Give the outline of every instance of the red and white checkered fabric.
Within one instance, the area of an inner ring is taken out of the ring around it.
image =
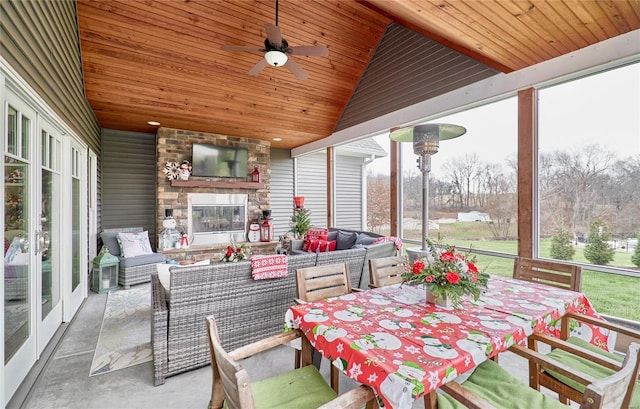
[[[255,255],[251,257],[252,273],[252,278],[255,280],[278,278],[283,278],[287,276],[288,270],[288,266],[287,255],[282,255],[278,254],[276,255]]]

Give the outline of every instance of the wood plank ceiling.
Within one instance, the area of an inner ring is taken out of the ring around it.
[[[262,53],[222,51],[222,44],[262,47],[266,36],[264,24],[275,24],[275,0],[77,0],[78,16],[86,94],[102,128],[154,133],[156,128],[146,124],[152,119],[167,127],[269,140],[273,147],[292,148],[326,137],[332,133],[388,25],[395,22],[502,72],[514,71],[640,28],[640,1],[552,0],[279,0],[278,25],[290,46],[325,44],[329,48],[329,57],[292,57],[310,74],[306,81],[297,80],[284,68],[267,67],[255,78],[246,74],[262,57]],[[280,142],[271,141],[275,137],[283,138]]]

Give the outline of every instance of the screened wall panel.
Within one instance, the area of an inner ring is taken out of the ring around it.
[[[302,156],[297,158],[297,190],[296,195],[305,197],[305,202],[304,207],[311,211],[311,219],[314,226],[323,227],[327,227],[327,200],[326,196],[327,188],[326,177],[327,173],[326,168],[326,152],[321,152]]]
[[[271,149],[271,183],[270,192],[271,206],[274,228],[274,237],[278,238],[290,230],[289,222],[292,215],[293,209],[294,184],[293,165],[293,160],[290,155],[290,151],[282,149]]]
[[[156,135],[152,134],[126,132],[114,130],[103,130],[102,165],[102,224],[101,229],[124,227],[142,227],[149,232],[150,242],[155,249],[156,242],[156,162]]]
[[[0,1],[0,54],[11,66],[38,94],[87,144],[100,158],[100,127],[85,97],[79,41],[77,26],[76,3],[72,1]]]
[[[363,199],[364,195],[362,191],[363,163],[363,158],[359,157],[340,155],[336,155],[335,208],[335,227],[358,230],[363,229],[362,223],[363,215]]]

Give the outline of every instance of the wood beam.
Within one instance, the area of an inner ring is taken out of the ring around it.
[[[335,148],[332,146],[326,148],[327,166],[327,191],[326,195],[327,201],[327,226],[331,227],[333,224],[334,215],[333,214],[334,192],[335,156]]]
[[[537,93],[535,88],[528,88],[518,92],[518,195],[517,199],[518,225],[518,256],[532,258],[534,249],[534,216],[533,212],[534,204],[535,161],[536,149],[535,150],[536,99]]]
[[[399,165],[400,161],[399,154],[400,143],[395,141],[390,141],[390,236],[399,237],[398,226],[398,218],[400,209],[399,206],[400,201],[399,198]]]

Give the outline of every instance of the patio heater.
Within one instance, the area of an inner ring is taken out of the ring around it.
[[[413,142],[414,153],[418,156],[418,167],[422,174],[422,244],[421,249],[407,249],[407,253],[411,262],[428,252],[426,243],[428,238],[429,216],[429,173],[431,169],[431,156],[438,152],[439,145],[439,141],[456,138],[466,133],[466,129],[461,126],[449,124],[425,124],[393,130],[390,134],[390,139],[399,142]]]

